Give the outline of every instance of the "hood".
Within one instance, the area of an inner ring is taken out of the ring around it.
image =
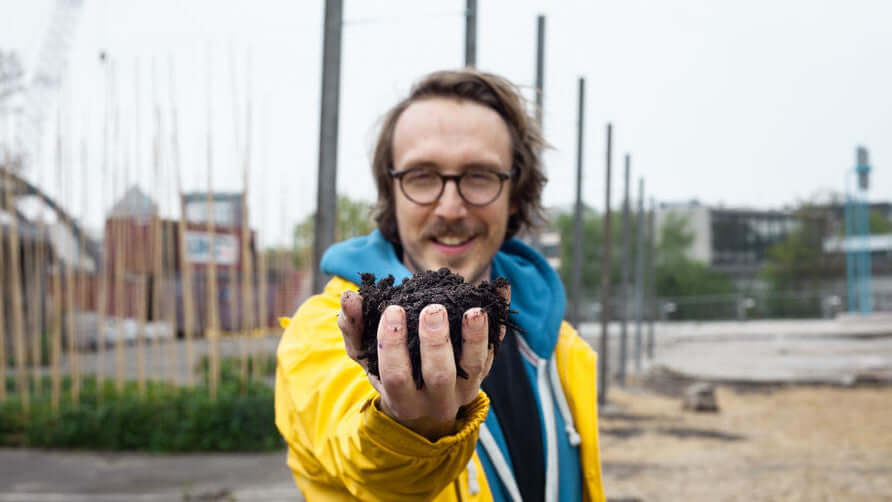
[[[538,252],[518,239],[512,238],[504,243],[493,259],[491,277],[503,276],[512,284],[512,297],[511,308],[518,312],[512,316],[525,332],[519,334],[540,358],[550,359],[557,341],[559,328],[565,311],[566,298],[561,280],[554,270]],[[399,259],[393,245],[376,229],[371,234],[337,243],[329,248],[323,256],[320,266],[323,272],[359,284],[361,272],[373,272],[379,279],[393,274],[397,285],[412,274]]]

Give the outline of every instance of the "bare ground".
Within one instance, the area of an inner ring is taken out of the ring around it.
[[[718,387],[716,393],[720,408],[719,413],[697,413],[682,411],[680,399],[640,388],[610,389],[610,402],[600,417],[602,462],[609,501],[711,501],[842,501],[863,502],[892,501],[892,385],[852,388],[825,386],[790,386],[758,391]]]

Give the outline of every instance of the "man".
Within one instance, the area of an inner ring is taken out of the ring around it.
[[[544,142],[517,89],[501,77],[469,70],[427,75],[385,118],[375,150],[372,167],[378,191],[377,230],[370,235],[333,245],[322,259],[322,270],[334,276],[322,293],[309,299],[288,322],[279,347],[276,392],[276,423],[288,444],[288,465],[307,500],[604,500],[597,435],[596,355],[563,319],[566,298],[559,278],[541,255],[512,236],[541,217],[541,193],[545,180],[539,158]],[[424,386],[418,390],[413,382],[406,340],[406,314],[400,306],[389,306],[383,314],[377,331],[379,378],[365,371],[366,360],[358,358],[362,320],[361,299],[356,291],[360,273],[392,274],[399,282],[414,272],[447,267],[473,284],[499,276],[508,278],[512,290],[504,292],[522,332],[506,332],[497,358],[488,345],[486,314],[478,307],[463,313],[461,366],[469,378],[458,377],[443,306],[428,305],[422,310],[418,328]]]

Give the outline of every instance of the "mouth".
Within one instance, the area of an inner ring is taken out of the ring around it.
[[[437,250],[441,253],[448,256],[453,256],[458,255],[466,251],[473,243],[476,238],[476,235],[464,236],[454,236],[445,235],[441,236],[432,237],[431,240]]]

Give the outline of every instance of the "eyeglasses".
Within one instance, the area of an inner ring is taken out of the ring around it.
[[[460,174],[454,175],[448,175],[442,174],[434,168],[421,166],[398,171],[391,171],[391,176],[399,181],[400,187],[404,195],[411,201],[420,205],[430,205],[437,201],[442,195],[447,181],[455,181],[459,195],[464,201],[473,206],[485,206],[496,200],[501,193],[505,181],[512,178],[512,174],[497,171],[485,168],[471,168]]]

